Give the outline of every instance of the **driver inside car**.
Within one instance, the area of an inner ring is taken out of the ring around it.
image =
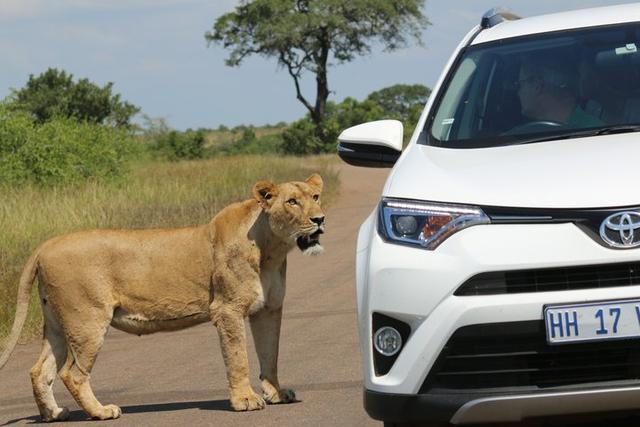
[[[522,60],[517,83],[517,92],[521,107],[521,114],[530,120],[511,130],[510,133],[522,133],[530,131],[540,131],[559,126],[576,129],[596,127],[605,124],[600,119],[585,112],[578,103],[577,90],[577,82],[576,73],[571,71],[572,67],[565,61],[560,60],[556,57],[548,58],[541,58],[529,57]]]

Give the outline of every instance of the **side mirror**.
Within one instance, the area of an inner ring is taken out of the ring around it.
[[[380,120],[362,124],[348,128],[341,133],[338,138],[339,142],[337,148],[338,154],[343,161],[352,165],[370,167],[391,167],[401,155],[403,139],[403,124],[397,120]]]

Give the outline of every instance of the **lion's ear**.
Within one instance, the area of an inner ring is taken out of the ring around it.
[[[309,176],[305,182],[310,185],[317,188],[319,190],[318,191],[322,192],[323,186],[323,181],[320,175],[316,173],[315,173],[310,176],[310,178]]]
[[[277,196],[277,188],[275,184],[270,181],[259,181],[254,185],[253,190],[253,194],[254,198],[258,201],[263,208],[269,207],[271,204],[274,197]]]

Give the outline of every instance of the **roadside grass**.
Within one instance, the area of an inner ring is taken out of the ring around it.
[[[92,182],[79,186],[42,188],[34,186],[24,186],[12,188],[0,188],[0,349],[12,326],[15,310],[18,280],[27,258],[40,243],[54,236],[84,229],[103,228],[151,228],[178,227],[206,223],[222,208],[232,202],[250,198],[252,185],[258,180],[267,179],[277,182],[306,179],[313,172],[319,172],[324,180],[323,205],[330,204],[337,194],[339,182],[337,173],[332,166],[336,157],[326,155],[310,157],[256,156],[236,156],[197,161],[144,163],[135,165],[128,179],[113,183]],[[22,340],[30,339],[40,334],[42,319],[35,285],[28,318],[23,331]]]

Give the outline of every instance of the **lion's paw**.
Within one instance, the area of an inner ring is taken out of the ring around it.
[[[237,393],[231,397],[230,401],[232,408],[236,411],[250,411],[263,409],[266,405],[265,400],[260,396],[251,390],[246,393]]]
[[[121,416],[122,412],[121,408],[115,405],[112,404],[103,406],[101,410],[96,414],[91,417],[102,420],[115,419],[119,418]]]
[[[296,402],[296,398],[294,390],[289,389],[281,389],[279,390],[275,390],[270,393],[264,392],[263,395],[264,399],[270,404],[275,404],[282,403],[284,404],[289,403]]]
[[[43,421],[45,422],[66,421],[69,417],[70,414],[68,408],[64,407],[62,408],[58,408],[52,412],[50,416],[44,417],[43,415]]]

